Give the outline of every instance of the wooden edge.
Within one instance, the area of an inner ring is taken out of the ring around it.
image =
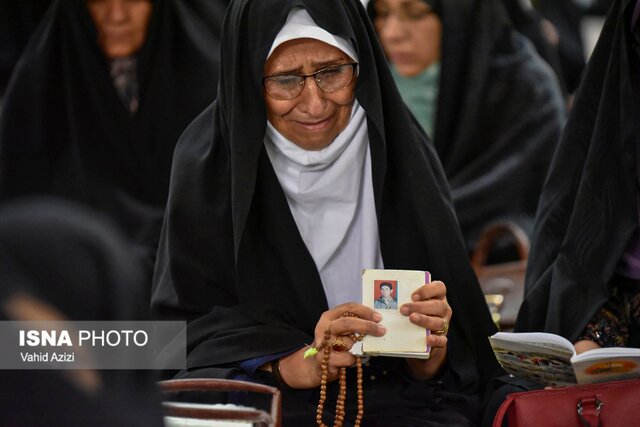
[[[520,260],[527,260],[529,252],[530,243],[528,237],[522,228],[513,222],[501,222],[489,225],[483,230],[477,242],[471,257],[471,263],[474,269],[477,269],[484,266],[489,253],[495,242],[499,238],[505,236],[510,236],[515,244]]]
[[[227,391],[244,391],[268,394],[272,395],[271,404],[271,413],[268,421],[253,420],[255,421],[266,422],[271,426],[279,427],[281,424],[281,400],[282,398],[280,390],[274,387],[247,381],[224,379],[198,378],[192,379],[178,379],[159,381],[157,383],[162,392],[194,391],[210,391],[214,390]],[[200,412],[215,411],[218,417],[225,416],[225,412],[233,412],[237,418],[239,411],[234,411],[221,409],[205,408],[179,408],[167,402],[165,405],[173,414],[192,414],[191,416],[187,415],[177,415],[193,418],[207,416],[203,412],[200,416]]]

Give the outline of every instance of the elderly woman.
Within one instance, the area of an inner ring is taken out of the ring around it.
[[[309,346],[354,333],[384,336],[385,330],[378,325],[380,314],[361,304],[361,273],[363,268],[429,270],[436,280],[413,293],[413,302],[398,307],[408,323],[435,332],[427,338],[432,348],[430,360],[374,357],[364,369],[364,425],[473,425],[478,415],[479,396],[486,381],[499,371],[485,337],[495,330],[469,263],[450,202],[444,174],[430,143],[401,100],[360,0],[240,0],[231,3],[222,33],[220,89],[218,99],[193,122],[176,147],[169,198],[154,279],[153,306],[160,317],[188,319],[188,367],[177,376],[243,378],[279,386],[283,390],[285,425],[299,426],[330,422],[331,403],[315,410],[320,396],[331,402],[339,392],[337,380],[339,368],[352,366],[356,361],[352,353],[331,351],[327,362],[328,384],[322,384],[323,352],[309,358]],[[355,393],[346,396],[346,422],[355,420]],[[347,384],[356,385],[355,371],[347,370]]]
[[[215,98],[218,56],[216,49],[226,0],[55,0],[26,48],[6,94],[0,131],[0,198],[4,200],[31,194],[45,194],[74,200],[96,209],[118,224],[147,260],[149,282],[167,196],[172,155],[177,138],[192,119]]]
[[[368,7],[403,98],[424,129],[432,138],[449,182],[457,215],[468,249],[472,250],[481,231],[491,222],[514,221],[527,232],[531,231],[539,196],[553,152],[565,120],[564,101],[556,78],[547,64],[538,56],[530,43],[514,30],[499,0],[371,0]]]

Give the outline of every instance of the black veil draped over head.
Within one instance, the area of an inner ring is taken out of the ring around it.
[[[220,88],[218,99],[186,130],[177,146],[172,170],[171,185],[154,278],[152,304],[158,316],[188,318],[188,369],[197,374],[197,369],[212,368],[220,376],[232,375],[230,366],[240,361],[300,348],[313,340],[315,324],[328,307],[318,271],[302,239],[263,144],[267,120],[261,83],[266,56],[278,31],[282,28],[292,7],[303,6],[320,27],[351,42],[357,51],[360,68],[355,94],[367,117],[372,163],[374,194],[384,268],[426,270],[449,286],[447,296],[454,313],[449,336],[449,367],[456,375],[459,392],[474,394],[498,370],[486,339],[495,329],[471,268],[448,195],[448,187],[439,162],[428,140],[404,105],[396,88],[374,31],[359,0],[239,0],[231,3],[222,33]]]
[[[135,259],[124,237],[109,221],[92,211],[74,203],[52,198],[27,198],[0,205],[0,320],[101,320],[141,320],[147,312],[147,302],[141,286],[144,276],[141,266]],[[101,371],[29,370],[4,370],[0,389],[0,426],[162,426],[162,414],[152,371],[133,371],[115,370]],[[89,372],[97,374],[97,383],[81,381]],[[25,296],[32,302],[27,306],[24,301]]]
[[[631,16],[635,0],[616,0],[609,12],[597,44],[588,64],[563,136],[552,163],[539,206],[527,273],[525,299],[521,308],[516,326],[519,331],[546,331],[559,334],[573,341],[578,338],[591,318],[608,299],[607,284],[613,276],[627,244],[638,227],[638,171],[636,145],[638,120],[632,109],[638,104],[634,101],[630,68],[633,40],[630,29]]]
[[[585,65],[584,44],[582,38],[582,19],[585,14],[585,10],[588,6],[588,2],[548,0],[534,0],[533,2],[537,11],[549,21],[554,27],[558,35],[558,48],[559,58],[565,84],[569,93],[574,93],[579,86]],[[604,0],[610,3],[612,0]]]
[[[564,101],[556,78],[546,63],[540,59],[530,44],[513,29],[500,0],[423,0],[434,8],[442,23],[441,66],[438,100],[433,140],[451,187],[451,192],[459,222],[468,247],[472,249],[479,234],[488,223],[505,220],[515,221],[530,233],[538,200],[551,157],[565,120]],[[374,0],[368,3],[369,15],[375,20]]]
[[[533,43],[537,52],[552,68],[557,78],[563,94],[566,98],[567,93],[559,57],[558,48],[556,45],[552,45],[546,34],[543,24],[543,16],[530,4],[523,0],[502,0],[505,9],[516,30],[522,34]]]
[[[47,194],[76,200],[108,214],[134,242],[147,249],[150,256],[155,253],[167,195],[173,150],[182,131],[215,97],[217,85],[219,33],[227,2],[222,0],[154,0],[145,43],[136,56],[140,102],[137,114],[131,115],[117,94],[110,76],[108,62],[98,45],[96,28],[83,0],[56,0],[51,6],[28,45],[7,91],[0,131],[0,198],[6,199],[29,194]]]

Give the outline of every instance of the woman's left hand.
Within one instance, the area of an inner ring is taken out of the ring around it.
[[[400,308],[400,312],[409,318],[412,323],[431,331],[427,339],[427,343],[431,348],[430,358],[426,360],[418,359],[406,359],[410,373],[417,379],[429,379],[435,376],[444,364],[447,350],[447,335],[452,316],[452,310],[446,298],[446,285],[440,281],[434,281],[421,287],[412,294],[412,302],[403,304]]]

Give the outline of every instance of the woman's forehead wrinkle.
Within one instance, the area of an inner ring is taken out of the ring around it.
[[[292,49],[287,49],[286,44],[281,46],[270,56],[265,65],[265,75],[288,73],[301,73],[303,69],[317,71],[330,66],[340,64],[351,59],[345,53],[332,46],[324,44],[322,47],[331,48],[328,53],[324,48],[320,54],[317,48],[319,41],[311,39],[309,44],[298,44]]]

